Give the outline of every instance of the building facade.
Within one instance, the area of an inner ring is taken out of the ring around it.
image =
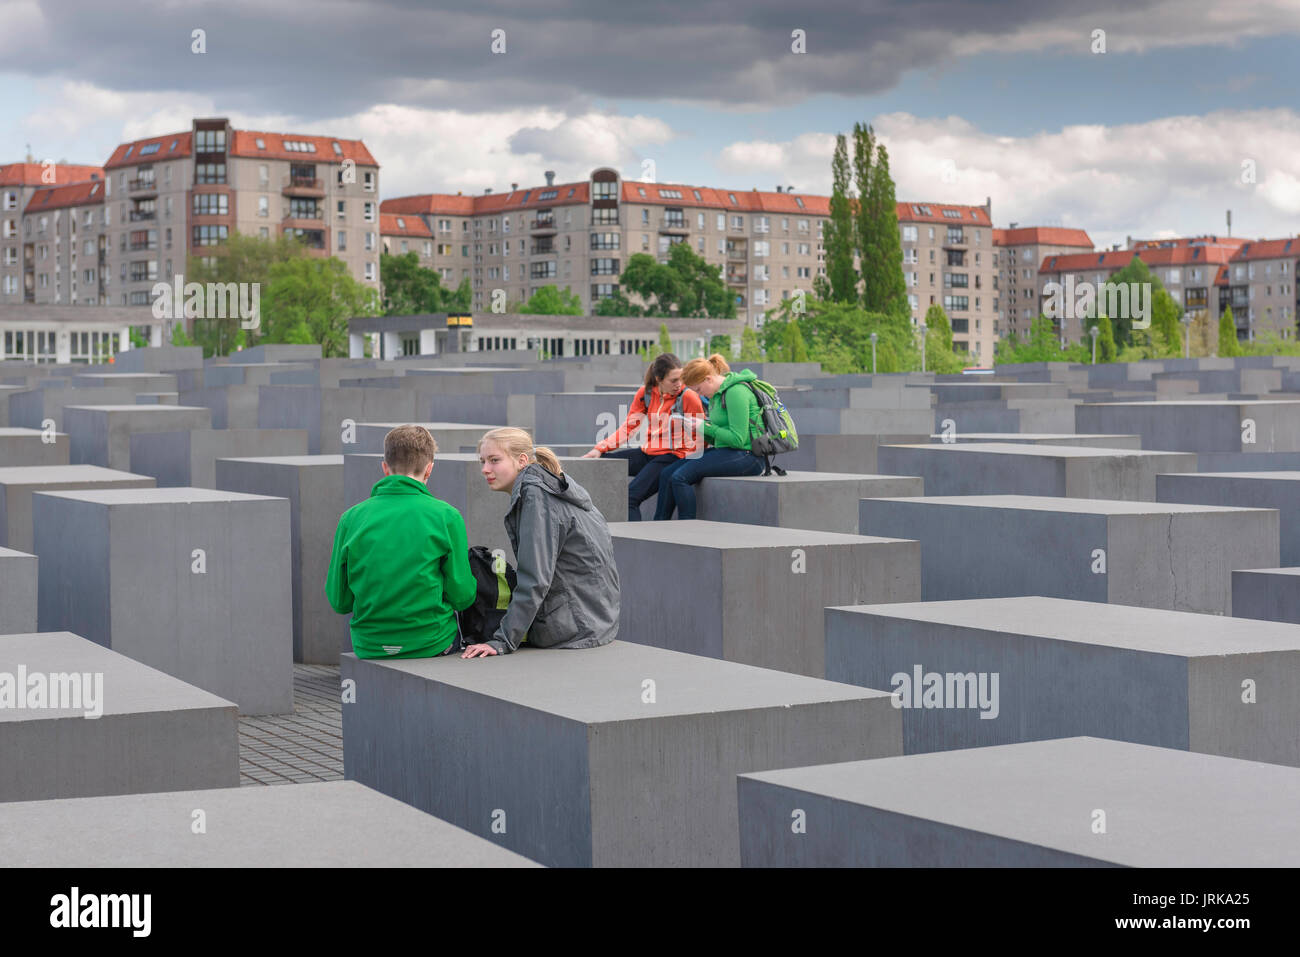
[[[153,285],[184,273],[188,256],[204,257],[234,232],[268,239],[290,234],[307,244],[309,255],[341,258],[355,280],[379,288],[379,166],[361,141],[328,137],[235,130],[226,119],[194,119],[191,130],[120,144],[106,164],[107,262],[114,306],[148,305]]]
[[[578,294],[585,312],[619,291],[619,278],[631,255],[644,252],[665,263],[673,244],[685,242],[708,263],[720,267],[722,278],[735,299],[738,318],[759,323],[765,311],[802,290],[811,294],[814,279],[822,270],[821,227],[830,210],[828,198],[785,191],[738,191],[622,180],[617,170],[601,168],[583,182],[555,184],[553,172],[546,172],[546,186],[473,196],[432,194],[384,200],[383,214],[420,217],[432,235],[435,253],[432,265],[453,288],[466,278],[472,281],[474,310],[491,312],[495,300],[503,306],[525,301],[543,285],[553,284]]]
[[[31,303],[37,301],[36,259],[26,259],[24,248],[29,238],[24,235],[24,214],[32,198],[39,192],[55,187],[104,180],[104,172],[100,167],[90,166],[31,162],[29,157],[28,162],[0,165],[0,305]]]
[[[997,274],[990,199],[983,207],[933,203],[897,203],[897,212],[902,243],[904,277],[914,325],[922,321],[931,305],[942,305],[952,326],[954,352],[969,354],[973,365],[992,365],[997,334]]]
[[[1026,337],[1033,319],[1040,313],[1039,265],[1050,255],[1091,252],[1095,246],[1085,230],[1059,227],[1020,227],[1014,223],[1009,229],[994,229],[994,263],[997,270],[995,280],[995,336],[1002,337],[1013,334],[1022,339]]]

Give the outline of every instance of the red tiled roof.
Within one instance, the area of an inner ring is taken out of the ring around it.
[[[897,217],[900,223],[927,223],[951,225],[968,224],[966,225],[993,226],[985,207],[962,205],[900,201],[896,203]],[[943,210],[957,211],[959,216],[945,216]]]
[[[757,191],[734,191],[684,185],[643,183],[625,180],[622,184],[622,203],[677,205],[754,212],[820,216],[829,216],[829,198],[823,196]],[[381,212],[465,216],[487,215],[508,210],[583,204],[589,201],[590,185],[586,181],[472,196],[441,194],[426,194],[388,199],[381,201]],[[554,189],[557,193],[554,199],[538,200],[538,194]],[[681,197],[663,196],[660,190],[679,190]],[[694,194],[698,189],[701,198],[696,200]],[[733,194],[737,203],[730,201]]]
[[[1235,248],[1250,240],[1240,237],[1229,237],[1213,235],[1205,235],[1194,237],[1181,237],[1172,239],[1150,240],[1133,240],[1134,249],[1159,248],[1174,246],[1201,245],[1217,245]]]
[[[1081,229],[1054,227],[1020,227],[1013,229],[994,229],[994,244],[1007,246],[1036,244],[1041,245],[1074,246],[1092,249],[1094,245],[1087,233]]]
[[[1097,253],[1057,254],[1046,256],[1039,269],[1039,273],[1070,272],[1083,272],[1101,269],[1120,269],[1127,265],[1138,253],[1133,250],[1122,250]]]
[[[1218,270],[1216,277],[1214,281],[1214,285],[1219,286],[1224,286],[1228,285],[1228,282],[1230,267],[1226,265],[1221,265]]]
[[[1235,262],[1240,261],[1288,258],[1293,259],[1300,258],[1300,239],[1286,238],[1284,239],[1251,241],[1247,240],[1243,244],[1230,259]]]
[[[380,212],[381,235],[404,236],[422,238],[432,238],[432,233],[418,215],[410,214],[400,215]]]
[[[24,212],[28,214],[66,208],[90,205],[102,205],[104,201],[104,184],[101,180],[37,190],[33,195]]]
[[[1224,263],[1233,257],[1234,250],[1230,247],[1218,245],[1178,245],[1180,246],[1153,248],[1146,247],[1136,250],[1138,256],[1149,266],[1194,265],[1203,263],[1218,264]]]
[[[375,167],[379,165],[362,141],[315,135],[274,133],[238,130],[232,130],[232,142],[229,149],[230,155],[306,162],[329,163],[338,163],[351,159],[356,165]],[[285,141],[306,142],[315,146],[315,152],[290,151],[283,146]],[[256,143],[260,138],[266,149],[259,149]],[[336,142],[342,152],[333,149]]]
[[[41,179],[45,168],[41,163],[13,163],[0,166],[0,186],[26,186],[59,185],[89,181],[92,176],[97,176],[102,180],[105,174],[103,168],[96,166],[57,164],[53,165],[55,179],[54,184],[44,184]]]
[[[185,157],[191,155],[192,135],[190,131],[185,131],[119,144],[103,168],[109,170],[121,167]],[[157,143],[160,149],[144,158],[140,154],[141,149]]]

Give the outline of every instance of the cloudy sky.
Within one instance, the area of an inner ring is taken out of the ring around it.
[[[101,164],[122,140],[187,129],[193,116],[228,116],[241,128],[361,137],[380,161],[383,195],[508,189],[511,181],[534,186],[553,168],[559,181],[582,179],[598,164],[638,179],[652,166],[656,180],[744,189],[792,185],[801,191],[829,193],[833,136],[867,120],[889,148],[899,199],[979,204],[991,196],[995,222],[1084,227],[1100,248],[1125,239],[1225,232],[1224,210],[1233,210],[1233,235],[1276,236],[1300,234],[1300,118],[1294,98],[1300,76],[1300,4],[1292,0],[785,0],[520,0],[452,4],[427,0],[0,0],[0,163],[34,157]],[[206,32],[206,53],[192,52],[195,29]]]

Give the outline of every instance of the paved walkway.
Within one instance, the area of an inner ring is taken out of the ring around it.
[[[338,667],[294,664],[294,710],[292,714],[239,718],[241,786],[288,784],[343,779],[340,681]]]

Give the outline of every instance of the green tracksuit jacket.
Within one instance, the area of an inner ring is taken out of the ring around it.
[[[375,482],[369,498],[345,511],[338,522],[325,588],[330,605],[341,615],[352,611],[351,634],[354,650],[359,658],[437,656],[449,646],[457,634],[455,611],[467,609],[475,598],[476,584],[469,567],[466,526],[456,508],[433,497],[423,482],[407,476],[389,475]]]

